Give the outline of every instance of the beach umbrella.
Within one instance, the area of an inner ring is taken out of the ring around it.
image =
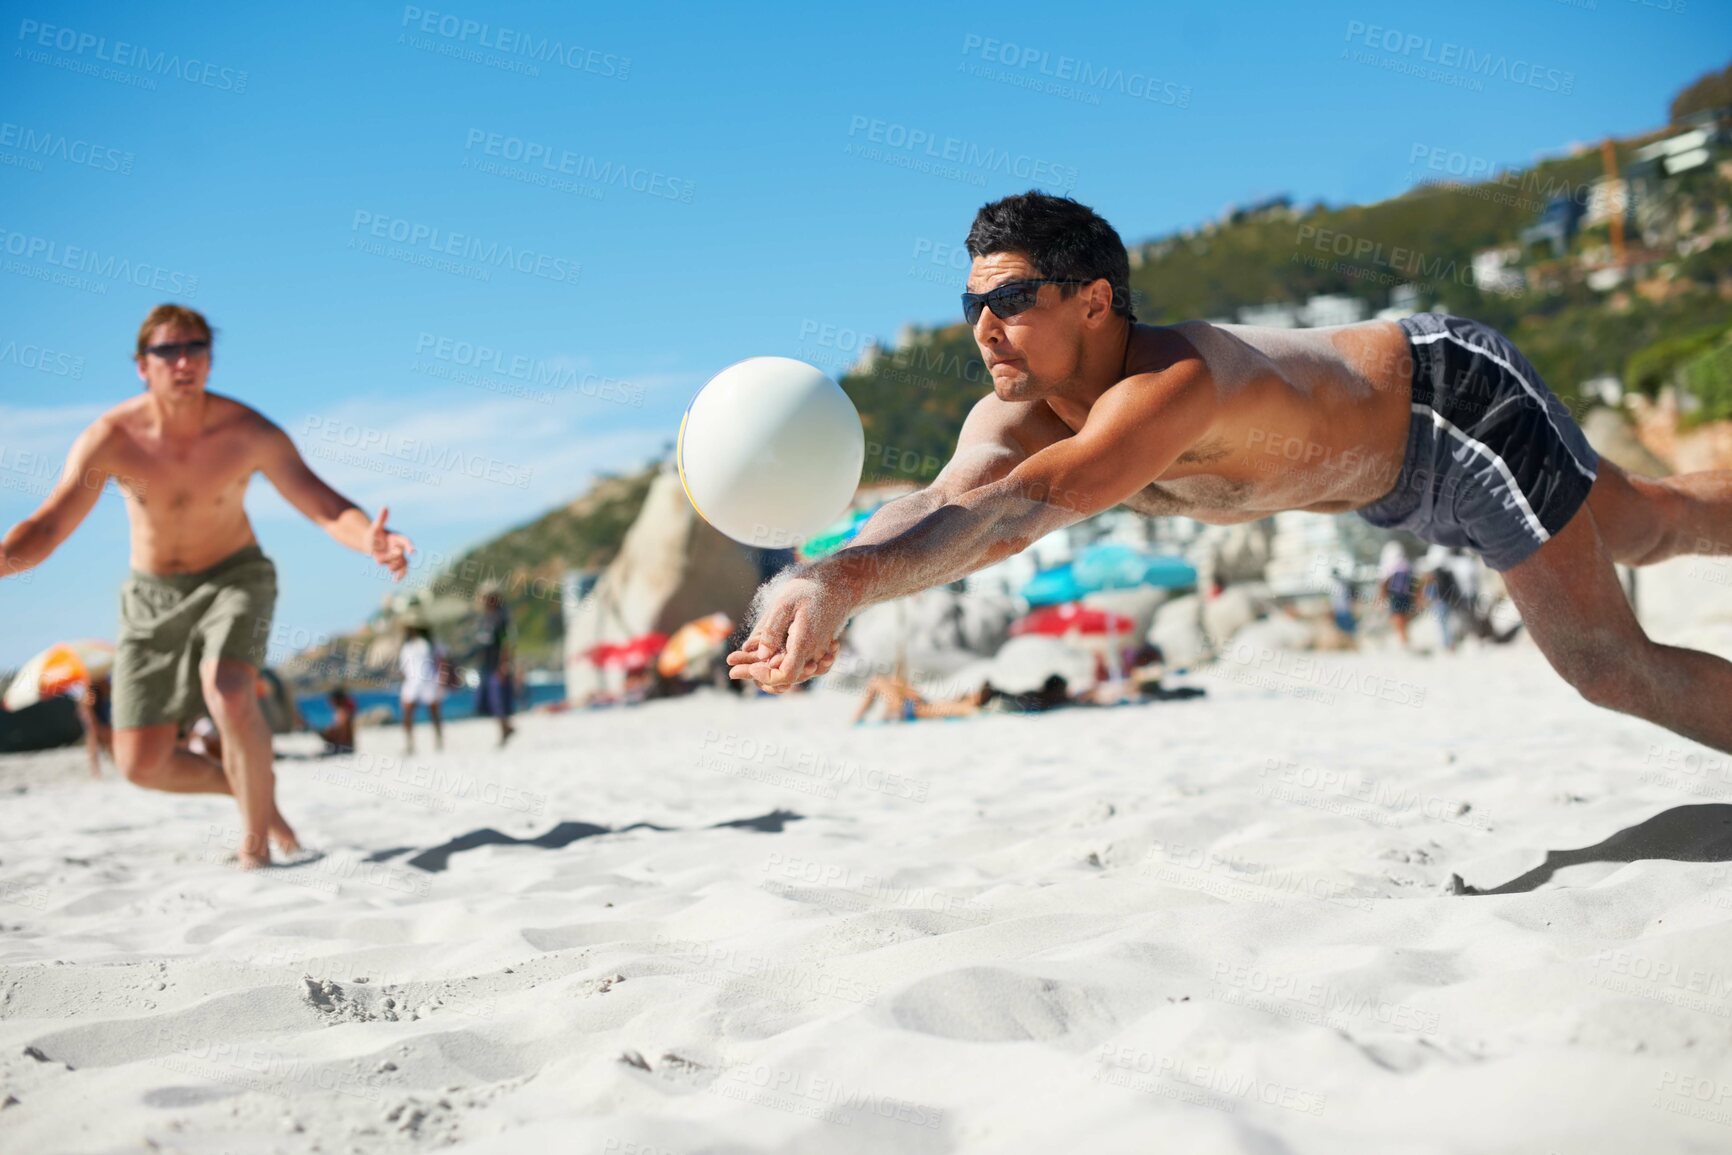
[[[857,535],[860,529],[875,511],[857,511],[851,511],[800,546],[798,552],[803,559],[809,560],[825,556],[843,547]]]
[[[1067,563],[1038,573],[1022,587],[1019,595],[1031,605],[1044,606],[1076,601],[1085,593],[1090,591],[1078,582],[1072,563]]]
[[[1069,635],[1128,635],[1134,627],[1133,620],[1125,616],[1094,607],[1069,603],[1065,605],[1042,607],[1012,625],[1010,631],[1013,636],[1034,634],[1061,637]]]
[[[649,666],[668,639],[667,635],[655,631],[620,643],[604,643],[592,648],[587,655],[596,666],[627,671],[641,670]]]
[[[1115,542],[1103,542],[1085,548],[1070,561],[1037,574],[1021,589],[1021,596],[1032,605],[1043,606],[1078,600],[1086,593],[1146,586],[1171,589],[1195,587],[1197,578],[1195,567],[1181,557],[1148,554],[1131,546]]]
[[[54,644],[31,658],[21,667],[3,696],[6,710],[21,710],[42,700],[66,693],[76,687],[87,686],[91,680],[106,676],[113,667],[114,645],[94,638]]]
[[[697,664],[713,657],[721,651],[734,627],[732,619],[724,613],[717,612],[695,620],[680,627],[668,639],[657,659],[657,670],[665,677],[676,677]]]
[[[1072,570],[1077,583],[1087,591],[1132,588],[1145,585],[1163,588],[1183,588],[1195,586],[1197,578],[1195,567],[1181,557],[1150,554],[1123,543],[1103,542],[1085,548],[1073,559]]]

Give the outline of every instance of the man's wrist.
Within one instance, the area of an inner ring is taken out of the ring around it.
[[[841,551],[798,568],[792,576],[810,580],[823,589],[828,597],[842,602],[850,612],[863,604],[869,588],[868,578],[876,546],[864,546]]]

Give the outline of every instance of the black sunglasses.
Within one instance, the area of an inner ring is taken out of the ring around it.
[[[1036,303],[1039,288],[1046,284],[1067,285],[1081,285],[1091,283],[1087,280],[1036,278],[1007,282],[985,293],[962,293],[963,314],[969,326],[976,324],[984,308],[990,308],[994,315],[1001,319],[1008,319],[1030,308]]]
[[[170,363],[177,361],[183,356],[198,357],[206,355],[210,352],[211,344],[210,340],[197,340],[186,342],[161,344],[146,346],[144,352]]]

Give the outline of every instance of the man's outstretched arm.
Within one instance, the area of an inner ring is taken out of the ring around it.
[[[286,432],[266,420],[260,469],[289,503],[340,543],[385,565],[396,579],[401,579],[408,569],[408,557],[414,547],[408,538],[385,527],[386,507],[371,521],[359,506],[333,489],[309,468]]]
[[[54,488],[36,511],[18,524],[0,540],[0,579],[20,573],[42,563],[76,529],[94,506],[110,474],[102,460],[102,446],[108,427],[100,421],[83,431],[70,449],[63,471]]]
[[[988,394],[972,407],[961,428],[953,457],[928,486],[882,505],[863,525],[845,549],[857,549],[891,540],[943,506],[979,486],[1001,479],[1028,457],[1016,439],[1015,428],[1030,405],[1003,402]]]
[[[746,644],[729,657],[732,678],[752,678],[769,688],[785,688],[813,674],[818,660],[856,609],[953,581],[1015,553],[1047,533],[1117,505],[1161,475],[1183,451],[1203,435],[1213,414],[1213,397],[1200,364],[1194,360],[1123,382],[1097,402],[1082,430],[1031,455],[999,479],[975,487],[947,501],[892,537],[849,548],[790,572],[773,594]]]

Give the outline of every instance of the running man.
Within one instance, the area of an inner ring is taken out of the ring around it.
[[[830,667],[844,622],[860,608],[950,582],[1021,550],[1043,535],[1119,504],[1149,516],[1181,515],[1218,525],[1249,521],[1282,511],[1355,512],[1374,525],[1405,530],[1434,543],[1472,548],[1502,577],[1532,636],[1554,669],[1592,703],[1644,718],[1722,751],[1732,751],[1732,664],[1705,653],[1654,643],[1640,628],[1612,564],[1645,565],[1683,554],[1732,552],[1732,470],[1644,480],[1598,457],[1560,401],[1507,339],[1480,323],[1437,313],[1331,328],[1285,330],[1188,321],[1167,327],[1137,324],[1129,308],[1127,254],[1113,227],[1074,200],[1029,192],[983,206],[967,238],[972,262],[962,306],[994,386],[965,419],[954,456],[929,487],[882,507],[848,548],[786,572],[760,591],[755,630],[729,660],[731,675],[779,692]]]
[[[240,866],[251,868],[270,863],[270,841],[286,854],[299,849],[296,837],[275,806],[272,739],[255,691],[258,669],[263,665],[276,595],[275,568],[259,547],[242,504],[251,474],[261,471],[291,504],[343,545],[370,556],[401,580],[414,546],[385,525],[385,508],[373,519],[311,472],[287,434],[256,411],[231,398],[207,391],[213,333],[204,316],[189,308],[165,303],[149,313],[138,334],[135,362],[146,391],[102,414],[75,440],[58,484],[37,511],[0,539],[0,578],[40,565],[79,526],[111,477],[123,493],[130,522],[131,577],[122,585],[120,637],[112,677],[113,756],[122,773],[135,785],[169,792],[233,794],[241,812]],[[221,735],[221,763],[176,747],[178,725],[199,710],[201,693]]]

